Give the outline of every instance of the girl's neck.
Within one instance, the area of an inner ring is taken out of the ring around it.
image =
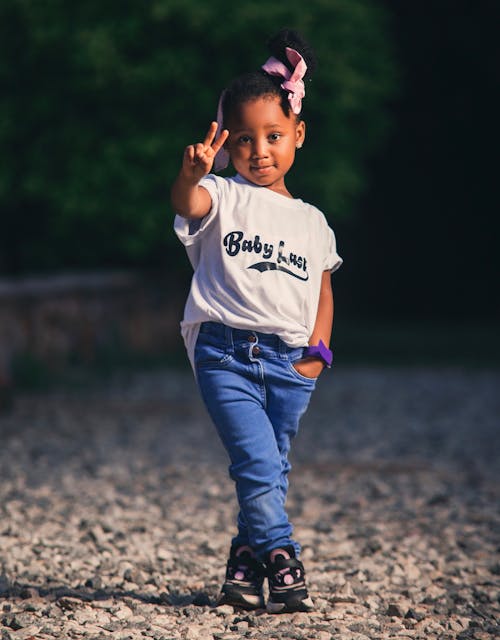
[[[273,191],[278,194],[291,199],[295,199],[293,197],[288,190],[284,184],[281,188],[275,189],[270,189]],[[266,187],[264,188],[268,188],[270,187]]]
[[[261,189],[265,189],[280,196],[285,197],[289,199],[295,200],[294,196],[290,193],[283,183],[283,186],[278,188],[274,188],[266,186],[262,186],[255,183],[249,180],[240,174],[238,172],[237,177],[243,182],[247,184]]]

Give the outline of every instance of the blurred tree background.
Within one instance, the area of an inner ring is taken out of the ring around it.
[[[398,91],[388,103],[392,125],[391,132],[366,163],[368,181],[349,225],[343,229],[344,251],[352,268],[348,283],[339,278],[339,287],[349,286],[361,295],[363,308],[385,319],[413,318],[417,324],[424,322],[460,325],[479,330],[489,323],[499,355],[500,275],[500,201],[498,185],[498,137],[500,45],[497,33],[500,20],[500,3],[488,0],[437,0],[433,2],[406,2],[384,0],[391,19],[387,36],[393,44],[399,69]],[[468,347],[456,344],[460,350]]]
[[[289,0],[285,3],[176,0],[123,1],[3,0],[0,5],[0,145],[3,153],[0,168],[0,274],[7,275],[114,267],[189,269],[182,248],[173,235],[167,195],[185,145],[202,137],[214,116],[220,91],[234,75],[254,69],[268,57],[264,42],[281,26],[297,27],[318,51],[319,67],[307,89],[304,112],[309,136],[290,177],[291,191],[323,208],[335,229],[345,264],[335,284],[343,312],[370,318],[388,317],[485,319],[498,314],[498,192],[493,175],[497,157],[490,124],[498,117],[498,100],[493,98],[499,63],[496,27],[500,13],[500,3],[468,0],[402,3],[395,0]]]
[[[267,58],[266,40],[282,25],[298,27],[317,49],[322,66],[308,92],[306,116],[312,121],[310,142],[294,178],[294,188],[342,216],[349,215],[363,185],[361,163],[387,125],[381,105],[394,86],[394,70],[385,30],[385,13],[372,2],[360,0],[350,2],[313,0],[305,11],[301,0],[272,5],[263,1],[229,4],[220,0],[154,0],[146,2],[54,0],[43,4],[34,0],[3,0],[0,10],[1,76],[4,91],[1,106],[1,144],[9,159],[1,169],[0,196],[6,233],[2,234],[1,271],[13,272],[61,268],[164,264],[177,248],[177,241],[169,231],[168,186],[179,167],[184,146],[201,138],[215,114],[219,93],[233,76],[255,68]]]

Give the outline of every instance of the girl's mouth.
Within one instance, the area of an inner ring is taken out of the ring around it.
[[[265,166],[254,166],[250,168],[252,172],[262,176],[268,175],[273,169],[273,165],[269,165]]]

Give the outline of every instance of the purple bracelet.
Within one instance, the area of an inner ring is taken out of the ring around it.
[[[309,346],[303,350],[303,357],[316,357],[320,359],[325,363],[326,367],[330,368],[332,364],[333,360],[333,354],[331,350],[326,346],[321,339],[318,344],[319,345]]]

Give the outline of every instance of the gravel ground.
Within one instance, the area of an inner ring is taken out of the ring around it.
[[[500,371],[339,368],[322,378],[295,444],[289,505],[317,609],[314,613],[271,616],[263,612],[244,613],[213,605],[222,579],[235,513],[232,484],[226,476],[226,457],[199,400],[190,373],[168,370],[123,375],[85,390],[19,395],[11,414],[0,416],[0,639],[188,639],[228,640],[237,638],[347,640],[398,638],[485,639],[498,635],[500,615],[499,415]]]

